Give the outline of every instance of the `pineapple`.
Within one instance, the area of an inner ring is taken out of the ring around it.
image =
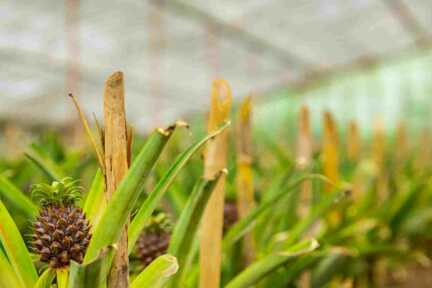
[[[137,246],[136,253],[141,263],[144,267],[148,266],[151,262],[159,256],[166,253],[169,245],[171,228],[170,220],[165,213],[160,212],[155,215],[151,217],[149,224],[145,227],[139,238],[137,242]]]
[[[76,184],[78,183],[70,178],[65,178],[60,181],[54,181],[51,185],[45,184],[37,184],[32,187],[32,198],[39,203],[40,207],[39,214],[33,224],[33,233],[31,246],[34,252],[39,255],[41,261],[47,263],[51,268],[56,269],[63,268],[69,265],[71,260],[82,263],[85,252],[91,238],[90,229],[90,225],[83,212],[76,204],[80,197],[81,188]]]

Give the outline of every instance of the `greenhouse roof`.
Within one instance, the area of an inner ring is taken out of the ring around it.
[[[86,111],[101,114],[103,80],[114,70],[122,70],[125,75],[128,116],[135,126],[148,127],[160,122],[165,123],[185,114],[204,110],[207,106],[211,80],[221,76],[230,82],[235,96],[239,98],[248,93],[267,95],[276,89],[303,84],[321,76],[348,69],[365,66],[398,57],[405,52],[429,49],[432,36],[432,0],[312,0],[298,1],[273,0],[225,1],[183,0],[161,1],[81,1],[76,0],[56,1],[17,1],[7,0],[0,11],[3,24],[0,28],[0,57],[3,67],[0,72],[0,117],[34,123],[64,123],[75,116],[75,112],[65,95],[70,91],[77,95]]]

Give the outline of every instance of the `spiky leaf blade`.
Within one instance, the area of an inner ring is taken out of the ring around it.
[[[5,202],[7,202],[21,213],[28,219],[32,219],[36,215],[38,211],[36,206],[32,202],[23,192],[4,176],[0,175],[0,199],[5,199]]]
[[[55,271],[49,268],[50,269],[46,269],[39,278],[34,288],[51,288],[52,281],[54,280],[56,274]]]
[[[101,287],[105,287],[107,275],[108,275],[110,266],[109,265],[113,255],[114,247],[110,246],[111,247],[104,248],[97,258],[93,261],[86,264],[80,264],[74,261],[71,261],[70,269],[69,282],[69,288],[80,288],[93,287],[97,288]]]
[[[21,283],[14,270],[10,264],[6,256],[0,248],[0,288],[22,288],[24,287]]]
[[[210,180],[202,179],[197,183],[188,200],[185,207],[182,212],[172,234],[169,248],[168,249],[168,253],[176,257],[180,266],[179,272],[173,277],[172,282],[176,286],[182,278],[182,273],[185,271],[187,260],[192,252],[193,247],[193,242],[196,237],[199,225],[205,208],[207,203],[221,176],[226,173],[224,169],[214,179]]]
[[[178,268],[178,264],[176,258],[170,255],[162,255],[153,261],[144,271],[140,273],[137,277],[132,283],[130,287],[135,288],[147,287],[158,288],[164,287],[164,286],[170,278],[173,275],[177,272]]]
[[[89,191],[83,205],[83,210],[86,216],[93,225],[97,224],[107,204],[107,200],[104,191],[104,178],[102,172],[98,170],[93,180]]]
[[[123,226],[125,225],[137,199],[144,189],[144,181],[146,177],[150,172],[166,144],[170,138],[177,125],[175,125],[165,130],[159,129],[152,133],[147,140],[136,159],[112,196],[103,212],[99,222],[94,228],[94,232],[84,259],[84,264],[97,257],[102,248],[114,244],[120,237]]]
[[[223,240],[223,246],[224,250],[226,250],[239,240],[251,229],[252,229],[259,215],[271,208],[283,198],[289,195],[295,189],[304,181],[310,179],[325,179],[322,175],[308,174],[302,174],[294,180],[290,181],[286,188],[280,190],[280,192],[276,193],[271,197],[252,210],[249,214],[232,226],[228,231]]]
[[[2,201],[0,201],[0,240],[6,254],[14,270],[24,287],[33,287],[37,280],[37,275],[36,270],[32,262],[31,256],[17,227]]]
[[[289,261],[304,255],[313,251],[319,247],[318,242],[314,239],[309,240],[305,240],[293,245],[284,251],[283,252],[271,254],[256,262],[252,264],[228,283],[225,287],[228,288],[245,288],[250,287],[255,284],[262,279],[268,274],[280,267]]]
[[[131,223],[128,232],[129,244],[128,242],[129,253],[131,253],[136,242],[141,232],[145,225],[146,221],[150,216],[163,196],[174,180],[175,178],[191,157],[202,147],[209,141],[225,130],[230,124],[229,122],[192,145],[181,154],[177,158],[172,165],[164,175],[155,188],[141,206]]]

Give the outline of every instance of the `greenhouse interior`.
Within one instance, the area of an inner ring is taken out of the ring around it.
[[[7,1],[1,4],[0,57],[3,67],[0,71],[0,288],[141,288],[297,288],[415,288],[432,287],[432,117],[432,0],[289,0],[209,1],[198,0],[90,1]]]

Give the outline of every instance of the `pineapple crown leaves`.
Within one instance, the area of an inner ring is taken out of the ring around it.
[[[150,218],[147,224],[144,229],[147,231],[155,232],[159,232],[164,231],[170,233],[172,229],[172,225],[171,221],[169,217],[166,213],[162,212],[158,212],[153,215]]]
[[[66,177],[61,180],[57,181],[53,181],[51,185],[45,183],[37,184],[33,185],[31,190],[32,198],[35,202],[39,203],[40,206],[45,206],[53,204],[62,205],[72,205],[81,199],[81,192],[83,188],[79,184],[79,180],[75,180],[70,177]]]

